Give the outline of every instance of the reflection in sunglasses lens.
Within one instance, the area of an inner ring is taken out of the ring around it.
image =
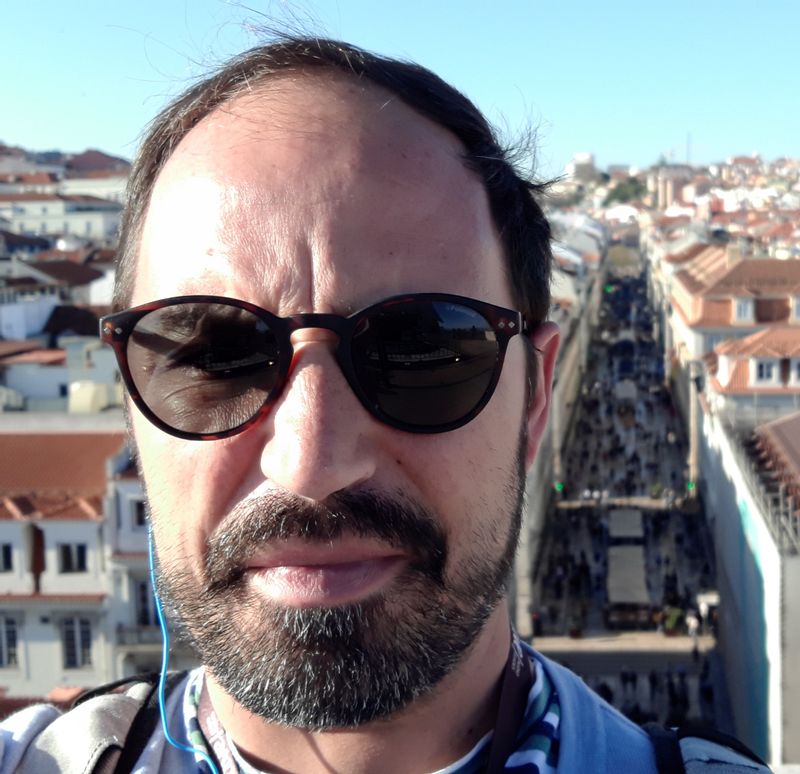
[[[499,349],[495,333],[490,324],[481,314],[467,306],[446,301],[428,302],[410,300],[386,304],[371,311],[358,327],[352,343],[354,366],[367,398],[392,419],[422,428],[439,426],[458,421],[472,412],[481,402],[493,380]]]
[[[137,390],[151,411],[162,421],[180,431],[207,434],[224,432],[242,424],[254,416],[268,399],[278,377],[279,347],[277,339],[265,321],[250,311],[235,306],[217,303],[198,302],[177,304],[150,312],[137,323],[129,339],[127,353],[131,375]]]

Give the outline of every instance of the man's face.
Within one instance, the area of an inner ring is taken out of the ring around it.
[[[216,680],[246,708],[271,720],[311,728],[351,726],[393,713],[429,690],[457,663],[497,609],[517,538],[525,450],[526,360],[522,338],[511,340],[499,385],[487,408],[467,426],[444,434],[416,435],[389,428],[364,411],[335,362],[330,332],[305,329],[293,335],[295,358],[290,380],[265,421],[235,437],[209,442],[186,441],[163,434],[134,410],[132,420],[153,521],[162,595]],[[447,292],[513,308],[501,249],[482,186],[462,163],[458,141],[387,94],[349,80],[299,77],[274,80],[267,88],[222,107],[188,133],[158,178],[144,227],[133,304],[184,294],[216,294],[247,300],[282,316],[306,312],[346,314],[399,292]]]

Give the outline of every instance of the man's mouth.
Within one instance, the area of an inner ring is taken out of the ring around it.
[[[330,543],[299,541],[294,540],[269,548],[248,562],[245,575],[259,592],[276,604],[289,607],[330,607],[359,602],[386,589],[409,562],[406,555],[384,544],[358,540],[346,540]]]

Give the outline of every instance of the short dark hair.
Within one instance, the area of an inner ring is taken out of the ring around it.
[[[157,176],[177,146],[197,123],[221,106],[269,78],[293,72],[338,71],[373,84],[393,94],[418,113],[453,133],[464,145],[464,164],[478,175],[488,196],[492,216],[501,238],[508,263],[510,287],[517,307],[534,326],[545,319],[549,311],[551,262],[550,227],[536,198],[547,185],[526,179],[518,173],[489,123],[471,101],[425,67],[380,56],[339,41],[314,37],[289,37],[245,51],[193,86],[162,110],[150,125],[132,167],[121,226],[113,307],[118,310],[130,305],[133,290],[136,261],[143,223]]]

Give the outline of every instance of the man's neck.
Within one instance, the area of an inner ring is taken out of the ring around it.
[[[509,651],[509,618],[505,604],[500,604],[463,660],[428,696],[387,721],[378,721],[358,728],[338,731],[312,732],[275,725],[249,713],[230,697],[208,672],[207,685],[212,704],[221,723],[235,742],[243,757],[257,767],[270,772],[302,772],[306,774],[345,772],[356,774],[379,771],[383,774],[435,771],[448,765],[468,753],[483,736],[494,727],[500,690],[500,682]]]

